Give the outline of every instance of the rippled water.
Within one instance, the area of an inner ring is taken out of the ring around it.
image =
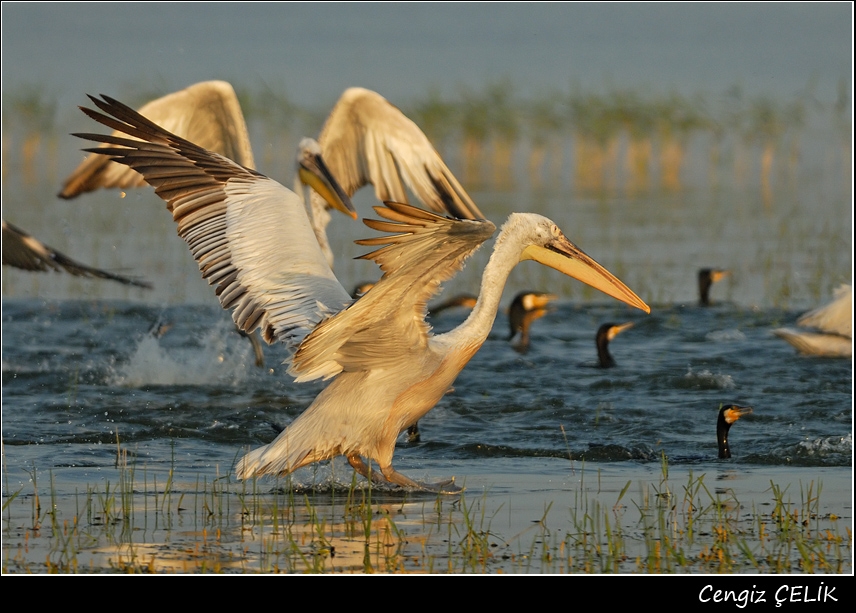
[[[744,309],[725,303],[707,308],[692,305],[655,308],[651,316],[637,315],[622,306],[581,306],[561,301],[555,309],[533,325],[531,349],[522,354],[507,341],[506,315],[499,316],[492,335],[457,380],[455,387],[422,422],[422,443],[401,445],[396,455],[409,463],[494,457],[531,458],[546,456],[598,462],[624,461],[657,462],[664,453],[672,464],[716,465],[715,419],[721,403],[752,405],[755,413],[737,422],[731,430],[732,464],[792,466],[851,466],[852,374],[849,360],[800,357],[770,330],[794,320],[796,312]],[[117,438],[137,455],[154,464],[170,462],[173,451],[196,467],[218,465],[225,471],[241,449],[266,443],[311,402],[320,385],[293,385],[280,363],[284,356],[279,346],[267,347],[265,368],[255,367],[250,343],[231,330],[228,318],[216,308],[199,306],[163,309],[117,302],[49,302],[7,299],[3,306],[3,435],[8,469],[98,465],[113,458]],[[593,333],[605,321],[636,321],[636,325],[613,340],[611,351],[619,365],[613,369],[597,368]],[[465,312],[440,314],[434,323],[438,331],[458,323]],[[159,318],[173,325],[160,340],[147,332]]]
[[[852,277],[852,211],[850,171],[842,175],[839,156],[831,163],[810,157],[797,175],[782,173],[768,192],[755,182],[711,184],[704,178],[705,142],[689,149],[686,186],[676,191],[652,189],[635,195],[620,187],[590,194],[567,183],[538,188],[519,175],[505,191],[475,186],[471,194],[490,218],[499,223],[512,210],[536,211],[554,218],[575,242],[623,280],[653,307],[650,316],[631,310],[545,268],[523,263],[510,277],[502,306],[520,289],[555,292],[560,298],[551,312],[533,325],[531,349],[521,354],[507,340],[507,315],[499,313],[493,333],[439,404],[421,421],[422,441],[413,445],[401,439],[395,458],[396,469],[418,480],[454,476],[471,491],[490,491],[539,507],[556,502],[561,515],[569,493],[581,484],[580,466],[604,475],[611,506],[627,482],[656,480],[664,460],[672,469],[727,480],[753,503],[769,504],[773,476],[797,497],[805,484],[823,481],[832,503],[823,513],[852,523],[852,360],[802,357],[771,331],[793,323],[801,312],[829,299],[833,288]],[[66,253],[97,266],[146,277],[156,284],[152,292],[60,275],[3,270],[2,336],[4,500],[36,490],[44,500],[50,492],[74,507],[76,492],[115,480],[118,449],[163,483],[172,470],[181,473],[187,493],[199,482],[228,474],[239,453],[266,443],[313,401],[321,385],[293,385],[280,362],[286,357],[279,346],[266,347],[266,367],[256,368],[250,344],[233,331],[229,318],[218,307],[158,199],[148,189],[127,194],[101,193],[71,204],[53,199],[56,180],[23,186],[15,174],[4,185],[4,215]],[[364,251],[349,241],[371,234],[364,226],[340,218],[331,225],[331,242],[338,246],[336,270],[346,288],[378,276],[373,264],[350,259]],[[718,408],[727,402],[754,406],[754,413],[734,424],[730,435],[733,459],[718,460],[714,427]],[[606,321],[636,323],[610,346],[617,368],[596,369],[595,330]],[[712,288],[713,307],[697,306],[695,271],[706,266],[729,268],[733,275]],[[488,247],[478,252],[445,292],[475,292]],[[327,466],[302,469],[295,477],[299,483],[331,483]],[[467,314],[458,309],[431,320],[437,331],[449,330]],[[333,482],[339,487],[351,483],[352,471],[341,461],[334,463]],[[4,525],[26,526],[27,500],[16,498],[16,519]],[[354,201],[362,215],[368,215],[374,196],[364,189]],[[148,332],[158,320],[173,326],[158,340]],[[510,519],[510,533],[530,516]]]

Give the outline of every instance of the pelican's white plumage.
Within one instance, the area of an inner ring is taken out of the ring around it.
[[[648,307],[631,290],[567,240],[554,223],[538,214],[514,213],[503,226],[483,275],[480,296],[468,320],[449,333],[433,336],[425,320],[427,300],[496,229],[490,221],[453,219],[393,201],[374,208],[383,220],[365,220],[369,227],[389,234],[357,242],[377,249],[363,257],[374,260],[385,273],[372,290],[354,302],[335,278],[315,238],[300,197],[268,178],[166,132],[121,103],[105,96],[91,99],[105,114],[83,108],[92,119],[146,142],[112,136],[85,134],[79,136],[111,146],[91,149],[138,170],[167,203],[204,276],[215,286],[222,306],[232,311],[233,319],[245,332],[260,327],[266,341],[281,340],[294,350],[289,371],[299,381],[332,379],[311,405],[270,444],[249,453],[235,466],[238,477],[287,473],[310,463],[341,455],[363,476],[404,486],[426,487],[394,471],[391,463],[397,436],[434,406],[487,337],[494,320],[505,281],[515,264],[531,258],[582,280],[616,298],[648,312]],[[381,467],[378,475],[363,459],[373,460]],[[452,489],[447,483],[436,487],[445,491]]]
[[[852,357],[852,324],[853,318],[852,295],[852,286],[847,283],[838,287],[834,293],[834,300],[828,304],[803,314],[795,323],[803,329],[782,328],[772,331],[778,336],[788,342],[804,354],[831,357]]]
[[[408,203],[408,189],[432,210],[464,219],[480,219],[484,216],[442,160],[423,132],[397,108],[377,93],[363,88],[349,88],[343,93],[326,120],[318,139],[323,157],[329,169],[349,197],[368,183],[374,185],[378,199]],[[172,133],[208,150],[221,154],[248,168],[255,168],[247,126],[235,91],[228,82],[207,80],[148,103],[139,109],[140,114]],[[132,169],[114,162],[107,156],[91,154],[72,172],[58,196],[69,199],[100,188],[127,188],[145,185],[144,179]],[[314,191],[311,199],[313,229],[325,255],[332,265],[333,255],[325,230],[330,222],[330,203]]]

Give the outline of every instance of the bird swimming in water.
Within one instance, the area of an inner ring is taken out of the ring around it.
[[[711,305],[709,295],[712,284],[720,281],[726,276],[730,275],[730,271],[726,270],[718,269],[703,268],[698,271],[698,279],[699,303],[704,306]]]
[[[429,307],[429,315],[435,315],[450,308],[461,307],[472,309],[477,301],[477,297],[466,293],[461,293],[449,299]],[[375,282],[364,282],[357,284],[351,293],[353,298],[360,298],[374,286]]]
[[[27,271],[42,272],[53,270],[59,272],[63,271],[74,276],[107,279],[123,284],[148,289],[152,288],[151,283],[113,273],[86,265],[71,258],[36,239],[25,231],[3,219],[2,224],[2,264]]]
[[[743,416],[752,413],[752,407],[743,407],[733,404],[729,404],[720,409],[717,420],[717,429],[718,457],[721,459],[731,458],[731,453],[728,441],[728,433],[733,423]]]
[[[335,278],[316,238],[300,197],[269,178],[171,134],[109,96],[89,97],[102,112],[80,107],[93,120],[141,140],[98,134],[75,135],[109,146],[89,149],[140,171],[168,206],[204,277],[215,287],[221,305],[244,332],[260,328],[266,342],[282,342],[293,351],[289,371],[296,381],[330,380],[311,405],[269,444],[248,453],[235,464],[236,477],[244,479],[267,474],[284,475],[312,463],[344,455],[355,470],[372,481],[443,492],[461,491],[451,480],[435,484],[418,483],[396,471],[391,464],[397,436],[433,408],[490,333],[508,275],[519,262],[531,259],[574,277],[619,300],[649,313],[649,307],[629,288],[571,242],[550,219],[531,213],[512,213],[501,228],[483,275],[478,302],[467,320],[448,333],[433,335],[425,319],[427,300],[462,267],[464,262],[496,229],[491,221],[453,219],[401,203],[387,202],[374,210],[382,219],[363,220],[368,227],[386,234],[356,242],[376,249],[362,257],[376,262],[384,273],[380,281],[356,302]]]
[[[510,334],[507,341],[512,341],[519,332],[521,338],[515,348],[521,351],[526,351],[530,343],[530,337],[529,333],[532,322],[544,316],[547,312],[547,305],[556,299],[555,295],[547,293],[527,291],[522,291],[515,296],[509,308],[509,324]]]
[[[617,364],[609,352],[608,347],[609,342],[614,339],[617,335],[634,326],[633,322],[629,322],[621,324],[607,323],[600,326],[596,334],[595,340],[598,354],[598,366],[602,368],[608,368],[613,367]]]
[[[785,340],[805,355],[852,358],[852,324],[853,318],[852,295],[852,285],[844,284],[835,289],[834,300],[828,304],[803,314],[796,323],[804,329],[799,330],[787,328],[773,329],[774,334]]]
[[[470,309],[474,308],[477,301],[477,297],[467,293],[461,293],[463,294],[458,294],[449,299],[443,301],[429,307],[429,315],[435,315],[449,309],[459,307]]]

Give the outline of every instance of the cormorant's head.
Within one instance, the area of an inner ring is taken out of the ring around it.
[[[722,459],[731,457],[730,449],[727,438],[729,429],[733,423],[743,416],[752,413],[752,407],[743,407],[731,404],[722,407],[719,412],[717,423],[717,437],[719,452],[718,457]]]

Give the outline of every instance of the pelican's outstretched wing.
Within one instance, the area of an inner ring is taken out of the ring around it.
[[[437,292],[441,283],[449,279],[462,268],[464,262],[495,230],[494,224],[485,220],[461,220],[445,217],[405,204],[387,201],[384,207],[374,207],[376,212],[388,221],[367,219],[363,222],[371,228],[393,234],[369,239],[357,240],[358,244],[381,247],[361,258],[374,260],[384,272],[383,277],[364,295],[350,307],[319,325],[303,342],[294,357],[290,371],[299,381],[331,377],[342,371],[365,370],[399,362],[427,345],[430,326],[425,322],[427,300]]]
[[[349,196],[368,183],[373,184],[379,201],[408,202],[405,185],[428,207],[437,212],[450,214],[460,219],[484,219],[484,216],[442,160],[423,132],[395,106],[375,92],[360,88],[349,88],[342,95],[329,116],[318,139],[324,156],[332,172]]]
[[[166,131],[125,105],[107,96],[102,99],[89,97],[105,114],[81,107],[87,115],[106,126],[134,138],[82,133],[75,136],[109,145],[87,150],[106,156],[139,172],[166,203],[178,226],[178,234],[187,242],[204,278],[214,285],[222,307],[231,310],[233,319],[240,329],[249,333],[260,327],[266,341],[282,340],[293,349],[320,321],[349,305],[352,299],[333,274],[315,238],[301,198],[275,181]]]
[[[3,219],[2,224],[2,264],[29,271],[46,271],[50,270],[63,271],[75,276],[109,279],[124,284],[150,289],[152,285],[150,283],[119,275],[103,270],[91,267],[76,261],[39,241],[24,231]]]
[[[216,152],[249,168],[255,168],[247,127],[236,93],[229,83],[222,81],[209,81],[199,83],[149,102],[140,109],[139,113],[170,132],[180,136],[207,150]],[[93,154],[86,157],[66,180],[58,196],[67,199],[75,198],[81,194],[103,188],[127,188],[144,186],[147,182],[131,168],[112,162],[108,156]],[[117,131],[114,136],[123,135]]]

